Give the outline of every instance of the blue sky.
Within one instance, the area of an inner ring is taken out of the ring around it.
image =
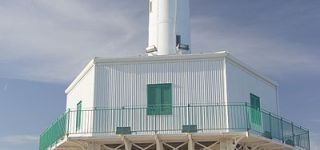
[[[53,0],[0,0],[0,118],[4,118],[0,125],[0,150],[16,150],[20,149],[31,150],[38,149],[38,135],[55,119],[65,110],[65,98],[64,91],[66,87],[90,59],[96,56],[103,57],[122,57],[140,55],[144,55],[144,49],[147,45],[148,5],[147,0]],[[320,149],[320,98],[319,94],[320,88],[320,0],[265,0],[261,1],[251,0],[234,1],[230,0],[191,0],[192,45],[193,53],[208,52],[226,50],[247,64],[279,83],[280,87],[280,107],[281,115],[311,130],[311,137],[313,149]]]

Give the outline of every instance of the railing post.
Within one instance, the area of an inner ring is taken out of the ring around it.
[[[124,115],[123,117],[124,110],[124,106],[122,106],[121,109],[121,127],[124,127]]]
[[[249,103],[245,102],[245,106],[246,116],[247,120],[246,118],[247,122],[246,120],[247,124],[247,131],[251,130],[250,129],[250,119],[248,111],[248,104]]]
[[[308,150],[312,149],[311,148],[310,141],[310,133],[308,129],[308,137],[307,135],[308,141],[307,140],[308,144]]]
[[[282,116],[280,120],[281,126],[281,130],[282,140],[283,144],[285,142],[284,139],[284,135],[283,131],[284,133],[283,128],[283,119]]]
[[[294,130],[294,126],[293,122],[291,122],[292,132],[293,145],[295,146],[296,144]]]
[[[271,139],[273,139],[272,132],[272,125],[271,116],[272,116],[270,112],[269,114],[269,119],[270,133]]]
[[[187,109],[188,113],[187,111],[188,121],[188,125],[191,125],[190,119],[191,121],[190,114],[190,105],[189,103]]]
[[[67,137],[69,133],[70,119],[70,109],[68,109],[67,114],[67,120],[66,118],[67,124],[66,123],[67,126],[65,135],[66,133]]]
[[[97,111],[97,107],[93,107],[93,111],[92,109],[90,115],[91,119],[89,119],[91,123],[91,128],[90,128],[92,133],[97,132],[97,130],[99,127],[98,128],[99,123],[95,123],[99,121],[95,121],[97,120],[95,119],[100,120],[96,118],[98,117],[97,116],[98,112]]]
[[[158,130],[157,132],[157,116],[159,115],[154,115],[154,123],[155,125],[154,130],[157,135]],[[154,108],[154,112],[156,109],[158,108]]]

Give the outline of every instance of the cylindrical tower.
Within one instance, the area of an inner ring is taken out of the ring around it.
[[[158,55],[166,55],[179,54],[190,53],[190,42],[191,44],[190,35],[190,15],[189,0],[149,0],[149,39],[148,46],[146,51],[149,56]]]

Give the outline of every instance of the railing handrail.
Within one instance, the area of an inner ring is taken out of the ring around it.
[[[306,135],[308,136],[307,142],[311,143],[310,142],[309,135],[309,130],[305,129],[301,126],[298,126],[284,118],[267,111],[263,109],[256,109],[252,107],[247,103],[240,103],[218,104],[202,104],[196,103],[198,104],[176,105],[169,105],[137,106],[133,106],[113,108],[87,108],[80,111],[84,113],[87,112],[91,112],[93,115],[93,112],[104,111],[119,111],[138,110],[138,111],[161,107],[170,107],[173,109],[181,109],[188,108],[188,114],[186,114],[189,118],[189,108],[191,109],[205,107],[207,108],[222,107],[230,108],[239,106],[240,109],[245,108],[244,112],[245,111],[253,110],[263,114],[267,116],[269,116],[270,126],[270,133],[261,133],[264,134],[271,134],[270,136],[272,136],[272,130],[271,119],[275,119],[282,122],[281,123],[282,141],[287,144],[288,144],[286,140],[290,139],[289,140],[293,141],[293,145],[297,144],[295,143],[296,137],[300,138],[301,136]],[[52,123],[50,127],[45,130],[40,136],[40,143],[42,140],[43,136],[47,136],[46,134],[54,127],[58,124],[64,121],[68,124],[68,125],[66,125],[64,133],[60,133],[61,135],[65,135],[69,134],[69,125],[70,117],[72,113],[73,117],[79,110],[68,110],[68,111],[64,113],[56,120]],[[283,135],[284,130],[283,128],[284,124],[287,126],[291,127],[292,131],[292,135]],[[250,122],[251,118],[248,116],[244,116],[246,119],[246,123]],[[248,127],[248,130],[258,130],[251,127]],[[295,129],[300,132],[296,134],[294,132]],[[232,129],[231,126],[228,126],[228,129]],[[260,115],[260,120],[265,118],[262,118]],[[228,111],[224,113],[231,113]],[[229,122],[231,121],[229,120],[225,120]],[[65,120],[62,119],[67,119]],[[157,130],[156,128],[155,131]],[[41,147],[41,142],[40,145]]]
[[[51,128],[51,126],[52,126],[56,123],[61,119],[64,117],[65,117],[65,115],[69,112],[65,112],[56,119],[52,122],[50,127],[49,127],[45,129],[44,130],[40,135],[40,137],[47,131]]]
[[[177,107],[192,107],[211,106],[247,106],[252,108],[252,106],[247,102],[235,102],[233,103],[226,103],[228,104],[222,103],[194,103],[175,105],[168,105],[167,106],[171,106],[172,108]],[[149,107],[166,106],[166,103],[162,105],[148,105],[150,106],[142,105],[131,105],[116,107],[95,107],[83,108],[82,111],[102,110],[113,110],[132,109],[145,109]],[[261,108],[259,110],[264,113],[270,114],[274,117],[281,119],[290,123],[292,123],[296,126],[301,128],[307,131],[309,131],[309,129],[307,129],[300,125],[295,123],[284,117],[280,116],[280,114],[276,114],[266,110],[267,109]],[[77,111],[76,108],[73,108],[69,110],[71,112],[75,112]],[[64,112],[66,113],[69,111]]]

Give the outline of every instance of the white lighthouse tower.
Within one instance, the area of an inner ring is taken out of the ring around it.
[[[201,54],[191,54],[189,10],[189,0],[150,0],[149,42],[146,50],[147,56],[120,58],[105,58],[97,57],[91,60],[88,64],[66,89],[66,111],[47,129],[41,134],[39,150],[296,150],[310,150],[309,130],[280,117],[279,111],[278,86],[275,82],[264,76],[224,51],[215,53]]]
[[[149,56],[158,55],[164,55],[183,54],[190,53],[191,49],[190,42],[191,44],[190,37],[190,17],[189,0],[149,0],[149,39],[148,46],[146,49],[146,51]]]

